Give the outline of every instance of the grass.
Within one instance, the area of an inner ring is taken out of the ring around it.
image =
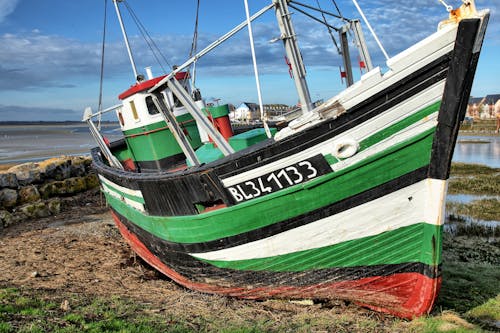
[[[191,332],[193,327],[186,326],[175,322],[170,322],[157,316],[148,315],[140,304],[117,297],[105,300],[101,298],[93,299],[80,295],[71,295],[63,300],[57,297],[51,297],[49,292],[39,292],[32,290],[23,290],[12,288],[0,289],[0,333],[23,332],[136,332]],[[64,307],[59,304],[70,304]]]
[[[500,322],[500,293],[495,297],[490,299],[484,303],[470,310],[466,313],[466,317],[468,317],[474,320],[491,323],[492,322]]]
[[[486,135],[490,135],[495,132],[496,126],[496,119],[474,119],[473,123],[469,123],[465,122],[460,126],[460,131],[464,131],[460,134]]]
[[[459,263],[445,262],[443,265],[443,274],[442,291],[438,298],[438,306],[445,310],[452,310],[456,312],[464,314],[485,304],[499,295],[500,295],[500,271],[497,265],[466,263]],[[499,315],[489,312],[493,316]],[[500,307],[496,311],[500,311]]]
[[[353,306],[344,313],[337,313],[338,308],[327,309],[319,312],[311,310],[292,315],[292,311],[286,308],[291,304],[281,301],[269,301],[270,307],[277,307],[281,315],[271,311],[266,311],[260,307],[254,311],[245,310],[237,315],[232,314],[221,317],[217,314],[174,315],[166,309],[160,311],[148,304],[144,304],[121,297],[113,297],[106,299],[70,293],[61,299],[61,295],[51,295],[46,291],[9,288],[0,289],[0,333],[27,332],[53,332],[57,333],[80,332],[213,332],[301,332],[324,331],[347,332],[406,331],[407,322],[398,319],[380,320],[379,315],[366,311],[363,316],[352,310],[357,308]],[[314,305],[317,309],[323,305]],[[180,307],[189,306],[183,303]]]
[[[466,216],[475,219],[490,221],[495,221],[500,219],[500,200],[496,199],[481,199],[479,200],[475,200],[468,203],[451,202],[447,202],[446,207],[446,211],[453,216]]]
[[[493,196],[500,196],[500,169],[479,165],[459,163],[453,163],[451,169],[451,177],[448,188],[449,194],[461,194],[488,195],[493,197],[474,200],[468,203],[452,202],[446,202],[446,210],[450,220],[453,222],[453,231],[454,235],[462,235],[492,237],[500,237],[500,223],[496,225],[485,225],[478,223],[471,223],[475,220],[492,221],[498,221],[500,216],[500,201]]]
[[[321,305],[310,306],[310,310],[292,314],[287,307],[288,303],[281,301],[267,301],[283,304],[273,311],[265,311],[261,308],[256,311],[248,311],[244,317],[233,314],[221,317],[215,315],[175,316],[166,309],[159,310],[150,305],[120,297],[100,298],[79,294],[53,295],[46,291],[10,288],[0,289],[0,333],[27,333],[50,332],[59,333],[82,332],[171,332],[179,333],[188,332],[239,332],[243,333],[264,332],[467,332],[480,332],[487,329],[491,329],[500,316],[499,311],[500,298],[498,282],[500,273],[487,265],[471,265],[447,264],[443,270],[444,281],[441,294],[433,315],[416,319],[412,321],[406,321],[366,311],[357,311],[355,306],[336,306],[326,309]],[[62,306],[67,301],[68,306]]]
[[[443,265],[443,283],[436,307],[441,309],[442,313],[451,312],[462,321],[468,323],[457,330],[451,331],[462,332],[477,331],[481,328],[485,330],[498,330],[498,323],[500,320],[500,282],[500,273],[499,264],[495,265],[468,263],[445,262]],[[439,315],[433,318],[423,319],[428,325],[432,326],[442,317]]]
[[[492,168],[481,165],[458,163],[453,163],[451,169],[451,178],[449,183],[448,192],[451,194],[456,194],[460,193],[465,194],[477,194],[500,195],[500,168]]]

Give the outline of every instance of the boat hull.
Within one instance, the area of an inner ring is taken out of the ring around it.
[[[436,266],[429,271],[429,267],[412,264],[400,265],[400,267],[388,265],[352,268],[349,279],[334,270],[322,280],[331,282],[314,282],[310,284],[302,285],[293,284],[305,280],[301,273],[289,273],[286,280],[281,273],[279,277],[272,277],[267,274],[263,277],[259,277],[259,272],[248,272],[246,278],[247,282],[229,285],[227,279],[222,283],[213,283],[218,279],[213,273],[204,281],[191,280],[188,276],[181,274],[165,262],[164,254],[155,253],[147,246],[148,242],[143,235],[132,232],[130,228],[130,223],[125,222],[124,218],[113,212],[113,216],[121,234],[134,251],[153,267],[181,285],[191,289],[203,292],[247,299],[267,299],[271,298],[294,299],[340,299],[349,300],[377,311],[389,313],[400,317],[407,318],[426,314],[433,305],[441,284],[440,268]],[[274,281],[280,281],[274,284],[258,283],[257,280]],[[231,275],[227,271],[221,275]],[[318,272],[313,272],[316,276],[314,280],[317,279]],[[252,284],[259,284],[255,288]]]
[[[106,165],[97,150],[93,151],[94,163],[118,228],[131,247],[152,266],[182,285],[199,291],[253,299],[274,298],[347,299],[374,309],[407,318],[428,313],[432,308],[441,283],[441,245],[445,199],[452,154],[469,95],[487,18],[463,20],[455,30],[449,29],[418,46],[418,52],[425,54],[419,62],[404,59],[393,63],[394,71],[388,75],[373,75],[341,97],[346,112],[338,117],[328,119],[278,140],[271,139],[217,161],[179,172],[135,173],[116,170]]]

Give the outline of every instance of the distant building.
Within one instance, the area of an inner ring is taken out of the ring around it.
[[[260,118],[259,106],[255,103],[247,102],[243,102],[231,112],[230,113],[230,119],[233,121],[249,122]]]
[[[471,118],[478,119],[490,119],[495,118],[495,112],[494,108],[495,104],[500,98],[500,94],[491,94],[484,97],[470,97],[466,114],[466,116]]]

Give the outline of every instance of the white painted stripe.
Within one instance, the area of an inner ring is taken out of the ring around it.
[[[359,142],[372,135],[398,122],[411,115],[416,113],[426,107],[435,103],[441,99],[444,88],[445,79],[431,86],[424,91],[401,103],[381,114],[339,135],[298,153],[254,169],[223,179],[222,182],[225,187],[229,187],[247,180],[252,179],[283,168],[319,154],[326,155],[333,152],[337,142],[347,138],[352,139]],[[366,149],[363,156],[366,158],[380,151],[375,145]],[[429,122],[428,126],[435,126],[434,118],[428,117],[420,122]],[[401,141],[394,140],[390,141],[395,145],[408,137],[406,136],[394,136]],[[431,127],[425,126],[420,128],[422,132]],[[411,135],[417,135],[418,132],[413,131]],[[357,154],[350,158],[356,158]],[[349,161],[349,159],[343,161]]]
[[[145,212],[145,209],[143,204],[139,202],[130,199],[121,195],[108,186],[107,184],[103,183],[102,186],[103,191],[108,194],[123,202],[139,211],[144,212]]]
[[[367,84],[361,80],[342,92],[332,99],[338,100],[345,109],[349,109],[377,93],[387,88],[414,72],[426,66],[435,60],[452,51],[453,49],[457,31],[456,25],[454,28],[446,29],[439,31],[392,58],[386,62],[390,70],[382,75],[378,71],[378,75],[374,75],[370,76],[370,82]]]
[[[103,184],[106,184],[119,191],[128,195],[136,197],[143,199],[142,191],[138,190],[133,190],[119,185],[102,176],[103,175],[99,175],[99,178]]]
[[[323,247],[378,234],[422,222],[434,225],[442,225],[444,213],[444,202],[446,194],[447,182],[443,180],[426,179],[410,186],[343,212],[291,230],[260,240],[226,249],[204,253],[191,253],[192,256],[202,259],[228,261],[245,260],[270,257]]]
[[[348,167],[378,153],[379,153],[396,145],[420,134],[428,130],[437,126],[437,122],[438,112],[436,112],[426,117],[426,118],[383,140],[363,151],[356,154],[350,158],[343,160],[331,165],[331,166],[334,171],[338,171]]]

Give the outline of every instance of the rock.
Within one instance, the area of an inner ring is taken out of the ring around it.
[[[74,156],[72,157],[71,158],[71,177],[81,177],[85,175],[90,171],[90,167],[93,160],[89,157],[78,156]]]
[[[33,278],[39,277],[40,276],[39,272],[35,271],[34,271],[30,273],[30,277]]]
[[[49,211],[52,215],[56,215],[56,214],[60,213],[61,209],[61,201],[59,198],[55,198],[50,200],[49,199],[46,204]]]
[[[99,180],[96,174],[94,173],[88,174],[85,178],[87,189],[92,189],[97,187],[100,185]]]
[[[0,188],[10,188],[15,189],[19,186],[17,177],[15,173],[0,173]]]
[[[10,223],[10,224],[6,225],[8,226],[23,222],[29,218],[27,215],[22,212],[18,211],[12,213],[12,219]]]
[[[41,197],[39,192],[37,188],[35,186],[31,185],[30,186],[26,186],[21,188],[18,193],[18,203],[21,204],[38,201]]]
[[[87,188],[86,179],[82,177],[75,177],[64,180],[64,182],[66,186],[67,193],[65,194],[74,194],[82,192],[86,190],[87,190]]]
[[[0,231],[3,227],[7,227],[10,226],[13,222],[13,218],[12,214],[5,210],[0,210]]]
[[[7,208],[11,208],[15,206],[16,206],[18,195],[17,191],[12,189],[5,188],[1,190],[0,191],[0,207]]]
[[[47,199],[56,196],[67,196],[82,192],[87,190],[86,178],[82,177],[73,177],[60,181],[56,181],[46,184],[42,185],[39,190],[42,198]]]
[[[47,199],[58,195],[58,194],[63,192],[62,188],[64,184],[63,181],[55,181],[43,185],[39,188],[39,192],[42,198],[43,199]]]
[[[40,171],[44,174],[44,178],[46,179],[63,180],[71,176],[71,161],[69,157],[61,156],[62,157],[57,157],[46,160],[38,163],[38,167]]]
[[[40,183],[43,181],[42,174],[38,168],[38,163],[30,162],[11,167],[8,171],[10,173],[15,173],[20,186],[28,185],[36,183]]]
[[[30,218],[38,218],[50,216],[50,212],[47,206],[44,202],[40,201],[39,202],[31,203],[26,204],[17,208],[17,211],[21,212]]]

